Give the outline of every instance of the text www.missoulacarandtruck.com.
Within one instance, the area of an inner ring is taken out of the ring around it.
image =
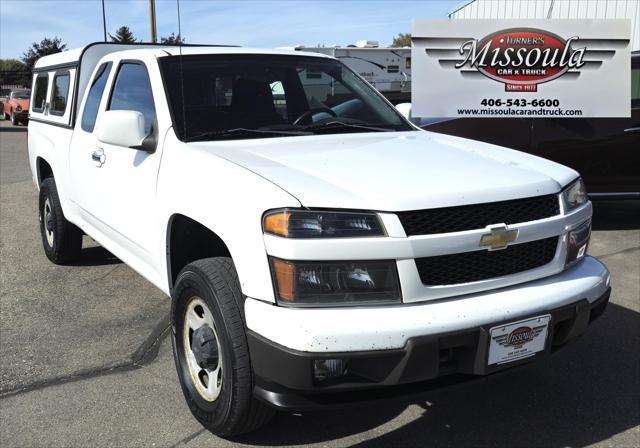
[[[555,108],[551,109],[543,108],[530,109],[514,108],[474,108],[470,109],[462,108],[458,110],[458,115],[477,116],[558,116],[582,116],[583,112],[581,109],[571,109]]]

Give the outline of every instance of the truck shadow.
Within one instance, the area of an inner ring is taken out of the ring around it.
[[[28,128],[26,127],[28,126],[21,125],[17,126],[11,125],[7,126],[0,126],[0,133],[11,133],[15,132],[22,133],[27,133]]]
[[[437,392],[416,406],[403,406],[380,404],[346,410],[299,414],[278,414],[267,428],[237,440],[252,445],[282,445],[326,442],[359,434],[348,444],[362,447],[487,446],[563,446],[582,447],[602,441],[640,424],[640,379],[640,362],[638,343],[640,339],[640,313],[611,303],[605,313],[582,338],[541,362],[496,379],[445,392]]]
[[[123,263],[123,262],[101,246],[96,246],[92,247],[85,247],[83,248],[79,259],[72,263],[73,266],[103,266]]]

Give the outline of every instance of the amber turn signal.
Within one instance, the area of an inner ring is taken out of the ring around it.
[[[265,216],[264,221],[264,230],[265,232],[286,237],[289,235],[289,219],[291,215],[288,211],[284,211]]]
[[[274,258],[272,261],[273,270],[276,282],[279,298],[285,301],[294,301],[295,267],[293,264]]]

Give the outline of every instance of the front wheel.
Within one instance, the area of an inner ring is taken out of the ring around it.
[[[18,121],[13,111],[11,111],[10,118],[12,125],[18,125]]]
[[[186,266],[178,276],[172,296],[172,340],[175,362],[183,393],[193,415],[202,425],[218,436],[228,437],[252,431],[265,424],[275,412],[253,397],[253,377],[246,334],[238,303],[242,297],[235,268],[231,259],[221,257],[198,260]]]

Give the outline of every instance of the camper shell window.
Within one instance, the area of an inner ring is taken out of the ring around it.
[[[48,85],[48,73],[41,73],[36,76],[33,98],[32,107],[32,111],[35,112],[41,113],[45,110]]]
[[[54,77],[51,97],[50,102],[51,105],[50,110],[50,114],[59,116],[63,116],[65,114],[68,98],[70,82],[70,75],[69,71],[64,71],[62,72],[57,72]]]

